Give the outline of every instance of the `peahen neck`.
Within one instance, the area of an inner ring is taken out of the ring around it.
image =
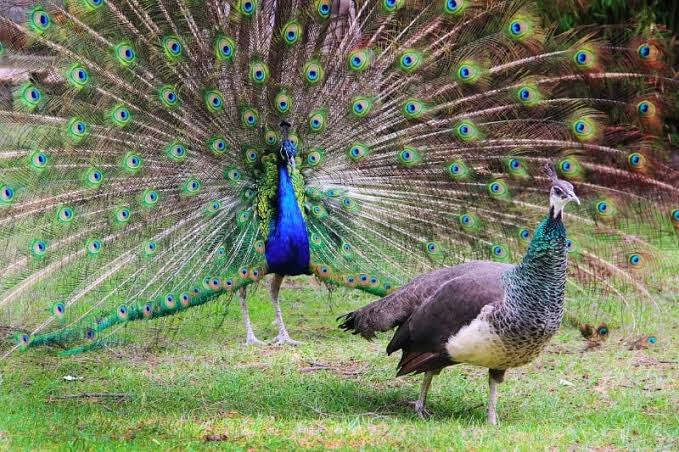
[[[507,286],[507,292],[505,302],[507,312],[511,313],[516,319],[529,320],[537,325],[530,325],[548,334],[553,334],[558,328],[562,319],[567,266],[567,248],[566,231],[560,213],[555,215],[551,209],[549,216],[538,226],[522,263],[506,274],[505,279]]]
[[[271,222],[270,231],[267,240],[265,253],[269,272],[289,276],[309,273],[310,253],[306,223],[300,210],[286,162],[281,162],[278,167],[278,182],[275,215]]]

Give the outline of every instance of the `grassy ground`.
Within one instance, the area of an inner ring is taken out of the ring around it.
[[[659,336],[656,347],[632,352],[620,342],[621,332],[615,331],[603,347],[587,352],[577,330],[566,325],[548,348],[533,364],[509,372],[507,382],[500,386],[499,413],[501,425],[496,429],[485,424],[487,377],[483,370],[467,366],[448,369],[435,379],[429,405],[434,417],[426,422],[416,416],[406,402],[417,397],[419,377],[393,378],[397,357],[385,357],[386,335],[373,344],[336,330],[335,316],[365,304],[369,299],[351,292],[335,292],[331,308],[327,298],[308,288],[288,287],[281,292],[290,332],[305,343],[299,348],[242,347],[243,332],[237,303],[232,303],[221,327],[223,308],[211,307],[173,319],[164,319],[152,325],[174,331],[169,337],[145,333],[128,346],[69,358],[58,358],[43,349],[15,355],[3,363],[4,381],[0,388],[0,449],[203,449],[325,448],[521,450],[548,449],[679,449],[679,319],[677,303],[667,308],[665,325],[651,331]],[[262,286],[250,301],[259,338],[268,339],[275,335],[272,310]],[[98,396],[79,397],[87,392]]]

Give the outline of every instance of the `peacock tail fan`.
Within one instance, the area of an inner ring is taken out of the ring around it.
[[[384,295],[421,272],[471,259],[517,262],[525,251],[534,227],[546,213],[544,163],[553,161],[560,176],[572,182],[583,204],[568,211],[571,262],[570,295],[587,295],[587,308],[611,314],[649,312],[668,266],[663,248],[675,248],[679,222],[679,173],[663,141],[663,117],[671,107],[662,94],[678,84],[668,76],[663,35],[586,31],[555,35],[528,1],[409,0],[268,0],[200,1],[68,0],[63,7],[36,3],[20,26],[0,18],[17,42],[2,42],[0,58],[25,71],[0,107],[0,322],[16,332],[12,341],[1,343],[3,352],[38,345],[58,345],[78,352],[112,344],[128,323],[178,314],[259,280],[267,272],[266,247],[275,212],[282,141],[281,121],[291,125],[285,133],[298,154],[287,166],[309,236],[310,272],[328,283]],[[27,75],[38,67],[48,74],[39,78]]]

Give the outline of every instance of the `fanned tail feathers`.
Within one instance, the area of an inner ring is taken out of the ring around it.
[[[22,332],[4,350],[47,344],[74,345],[78,351],[115,342],[115,333],[128,322],[175,314],[257,281],[266,273],[265,245],[275,206],[281,120],[291,123],[289,139],[300,149],[291,177],[309,234],[312,272],[325,282],[385,295],[420,272],[474,258],[514,261],[524,253],[533,226],[545,212],[543,163],[554,161],[560,177],[571,180],[584,204],[568,214],[573,289],[607,300],[651,299],[661,280],[664,247],[675,247],[679,220],[679,172],[671,162],[662,135],[665,90],[678,84],[667,75],[662,37],[573,32],[555,36],[527,2],[290,0],[193,1],[73,0],[64,8],[37,4],[20,26],[0,18],[16,40],[2,43],[0,59],[13,65],[32,68],[51,61],[45,77],[24,76],[0,107],[0,322]]]

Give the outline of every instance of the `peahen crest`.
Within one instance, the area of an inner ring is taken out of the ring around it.
[[[542,21],[530,2],[498,1],[341,0],[177,1],[79,0],[60,7],[48,2],[31,8],[23,25],[0,19],[18,40],[0,44],[0,63],[21,67],[10,93],[0,96],[0,323],[17,332],[0,349],[5,352],[37,345],[56,344],[79,351],[117,343],[129,322],[174,315],[261,280],[289,233],[277,236],[288,208],[301,212],[294,225],[297,271],[315,274],[325,282],[384,295],[423,271],[480,257],[509,263],[524,254],[533,232],[526,227],[545,215],[540,188],[557,176],[574,184],[583,203],[569,212],[570,294],[588,293],[592,308],[617,315],[629,298],[645,306],[662,284],[662,248],[675,246],[679,222],[679,171],[667,154],[662,134],[663,118],[669,107],[662,94],[678,83],[667,74],[667,56],[660,35],[617,37],[609,42],[598,30],[555,35]],[[296,202],[278,205],[284,185]],[[546,177],[540,168],[554,160],[556,170]],[[43,67],[47,77],[29,76],[35,66]]]

